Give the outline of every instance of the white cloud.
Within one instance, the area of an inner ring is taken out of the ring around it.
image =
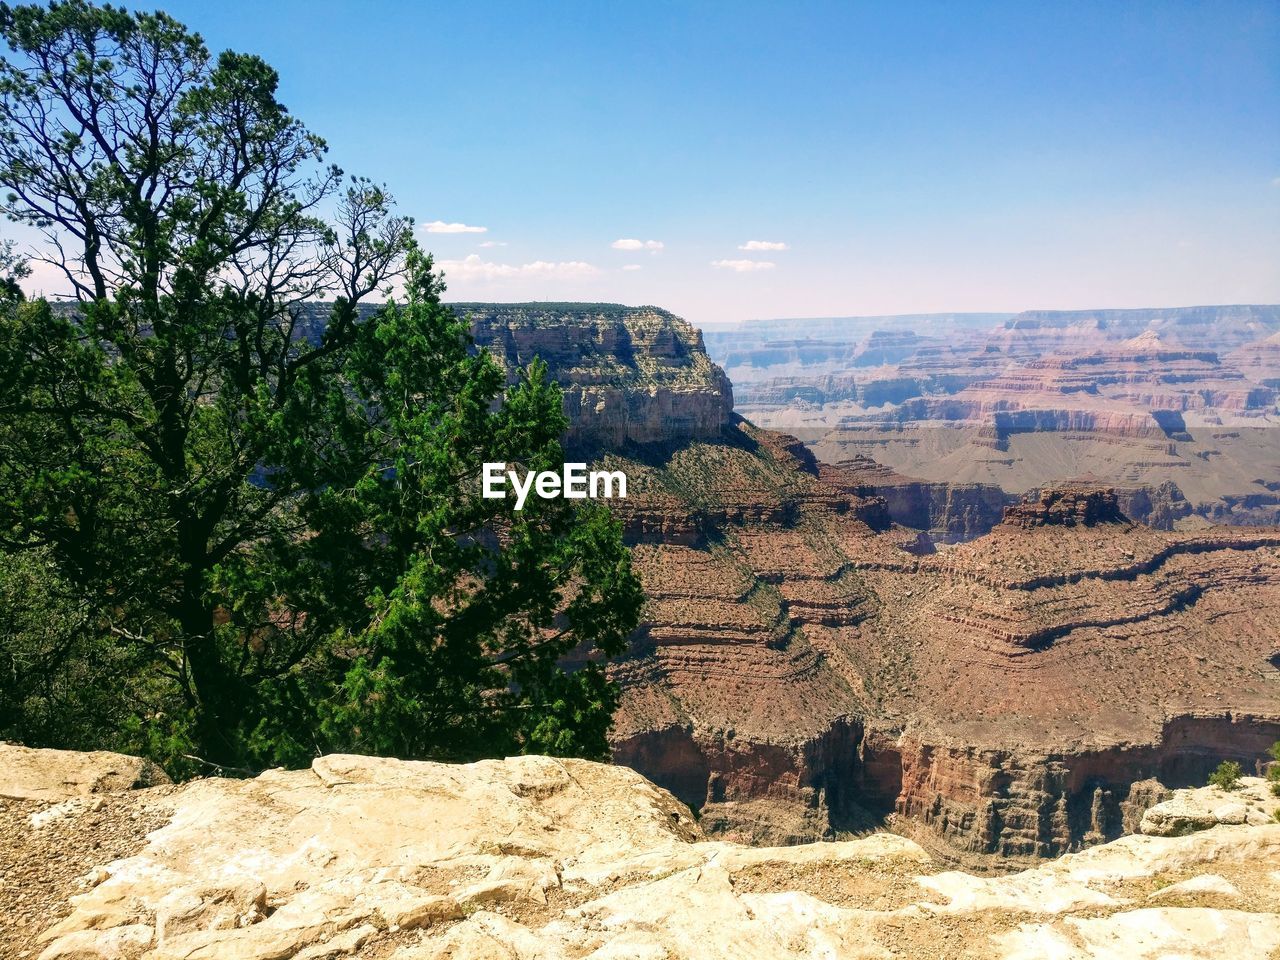
[[[710,262],[712,267],[730,270],[737,272],[751,272],[775,269],[776,264],[769,261],[757,261],[742,259],[723,259]]]
[[[1280,177],[1277,177],[1272,180],[1272,186],[1276,187],[1280,187]]]
[[[636,239],[625,238],[614,241],[611,245],[612,249],[629,251],[648,250],[654,252],[662,251],[665,245],[662,241],[652,240],[643,241]]]
[[[638,264],[627,264],[623,265],[621,269],[625,271],[637,271],[642,269],[642,265]]]
[[[541,260],[519,265],[505,264],[483,260],[478,254],[471,254],[463,259],[440,261],[439,266],[448,279],[475,280],[485,281],[512,278],[531,277],[578,278],[592,275],[599,272],[595,266],[581,261],[550,262]]]
[[[490,240],[485,240],[477,245],[481,248],[489,248],[504,247],[508,245],[507,242]]]
[[[458,222],[453,223],[436,220],[424,224],[423,229],[426,233],[441,234],[486,233],[488,228],[481,226],[474,226]]]
[[[779,242],[759,240],[749,240],[746,243],[739,245],[738,249],[744,251],[783,251],[789,249],[788,245],[784,242]]]

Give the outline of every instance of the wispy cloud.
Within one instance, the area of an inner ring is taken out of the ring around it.
[[[432,234],[456,234],[483,233],[487,232],[487,227],[470,225],[459,222],[448,222],[437,220],[423,224],[424,232]]]
[[[625,271],[637,271],[642,269],[642,265],[638,264],[627,264],[623,265],[621,269]]]
[[[577,261],[550,262],[541,260],[518,265],[498,263],[484,260],[477,254],[472,254],[460,260],[445,260],[438,264],[448,278],[466,280],[497,280],[524,277],[579,278],[597,274],[599,269],[587,262]]]
[[[655,253],[663,250],[665,245],[662,241],[652,240],[642,241],[638,239],[626,238],[615,240],[611,245],[612,249],[629,251],[648,250]]]
[[[485,240],[477,245],[481,248],[491,248],[504,247],[508,245],[507,242],[503,241]]]
[[[742,259],[723,259],[711,261],[711,266],[720,269],[730,270],[734,272],[754,272],[775,269],[776,263],[769,261],[758,261]]]
[[[744,251],[784,251],[789,249],[788,245],[784,242],[757,240],[748,240],[747,242],[738,246],[738,249]]]

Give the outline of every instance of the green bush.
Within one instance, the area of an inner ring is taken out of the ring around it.
[[[1243,772],[1240,764],[1234,761],[1223,761],[1209,777],[1209,784],[1227,791],[1235,790],[1239,785],[1239,781]]]

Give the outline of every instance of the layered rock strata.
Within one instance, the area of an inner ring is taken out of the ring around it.
[[[470,320],[473,337],[502,363],[512,375],[536,357],[547,363],[549,376],[563,384],[566,410],[572,424],[567,440],[569,447],[585,451],[616,450],[630,444],[672,444],[716,438],[729,417],[734,403],[728,377],[707,357],[700,332],[675,315],[654,307],[632,308],[609,304],[462,304],[451,306]]]
[[[838,464],[866,456],[920,481],[991,484],[1015,495],[1088,475],[1115,487],[1156,489],[1175,483],[1195,514],[1221,525],[1280,523],[1280,498],[1270,484],[1280,473],[1280,306],[1228,306],[1147,310],[1042,312],[958,324],[952,317],[876,318],[885,333],[869,337],[858,317],[836,322],[776,321],[745,324],[712,337],[713,357],[732,365],[739,412],[761,426],[784,429],[809,443],[821,459]],[[789,353],[772,353],[763,346],[789,335]],[[868,350],[877,339],[893,345],[894,350]]]
[[[928,481],[905,476],[867,457],[856,456],[837,464],[846,480],[865,484],[867,494],[883,498],[889,516],[895,524],[925,532],[935,543],[953,543],[971,540],[988,532],[1002,520],[1004,509],[1017,500],[991,484]]]
[[[796,441],[738,422],[718,444],[695,444],[651,461],[612,459],[632,476],[633,495],[621,509],[650,602],[632,651],[612,668],[624,690],[614,754],[698,809],[707,830],[751,842],[789,842],[863,828],[885,817],[944,857],[1005,863],[1058,854],[1120,835],[1146,802],[1132,784],[1155,777],[1168,786],[1200,782],[1225,757],[1254,769],[1280,734],[1280,676],[1271,658],[1280,646],[1280,531],[1220,529],[1169,534],[1128,522],[1113,491],[1079,485],[1013,508],[989,535],[961,545],[936,547],[890,522],[884,500],[857,475],[814,462]]]

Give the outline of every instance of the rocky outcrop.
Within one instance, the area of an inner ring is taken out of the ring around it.
[[[562,383],[571,428],[567,440],[569,447],[587,451],[619,450],[629,444],[676,444],[716,438],[727,423],[734,403],[728,377],[707,357],[700,332],[672,313],[653,307],[627,307],[611,304],[536,304],[453,304],[454,310],[469,318],[476,343],[488,349],[513,375],[536,357],[547,363],[549,376]]]
[[[1266,824],[1280,821],[1280,797],[1272,790],[1273,782],[1257,777],[1242,777],[1235,789],[1227,790],[1215,786],[1179,791],[1176,795],[1153,806],[1143,814],[1139,829],[1141,833],[1153,836],[1182,836],[1223,825]]]
[[[1192,506],[1180,489],[1171,480],[1155,485],[1140,484],[1124,485],[1110,484],[1090,477],[1070,479],[1062,486],[1077,489],[1109,491],[1115,495],[1119,512],[1126,518],[1160,530],[1170,531],[1176,529],[1180,522],[1193,515]],[[1040,500],[1043,491],[1036,489],[1028,492],[1024,499],[1032,502]]]
[[[1129,522],[1120,510],[1115,490],[1066,487],[1047,490],[1036,501],[1027,500],[1020,504],[1005,508],[1003,518],[1005,524],[1029,529],[1046,526],[1094,526],[1101,523],[1125,523]]]
[[[865,487],[867,493],[884,499],[888,515],[895,524],[926,532],[935,543],[952,543],[968,541],[986,533],[1002,520],[1004,508],[1014,499],[993,485],[928,481],[904,476],[865,456],[837,463],[843,483],[851,479]]]
[[[1186,836],[1132,836],[1008,876],[977,876],[948,869],[909,839],[882,832],[847,841],[762,849],[706,839],[685,807],[626,768],[536,756],[454,765],[344,756],[319,757],[309,770],[268,772],[251,781],[205,780],[140,793],[139,817],[162,822],[122,857],[109,854],[85,872],[75,896],[38,885],[0,889],[0,910],[20,897],[45,903],[46,915],[19,940],[0,930],[5,955],[126,960],[377,957],[400,960],[491,957],[708,960],[722,956],[782,960],[828,956],[930,960],[1054,956],[1070,960],[1111,956],[1262,959],[1280,946],[1280,889],[1272,872],[1280,850],[1280,823],[1222,823]],[[24,800],[23,818],[10,821],[34,854],[52,856],[35,821],[41,802]],[[101,824],[85,814],[76,825],[88,840],[100,839]]]
[[[0,798],[59,801],[99,794],[123,791],[169,783],[169,778],[158,766],[144,759],[107,752],[81,752],[45,749],[33,749],[15,745],[0,744],[3,761],[0,765]]]

